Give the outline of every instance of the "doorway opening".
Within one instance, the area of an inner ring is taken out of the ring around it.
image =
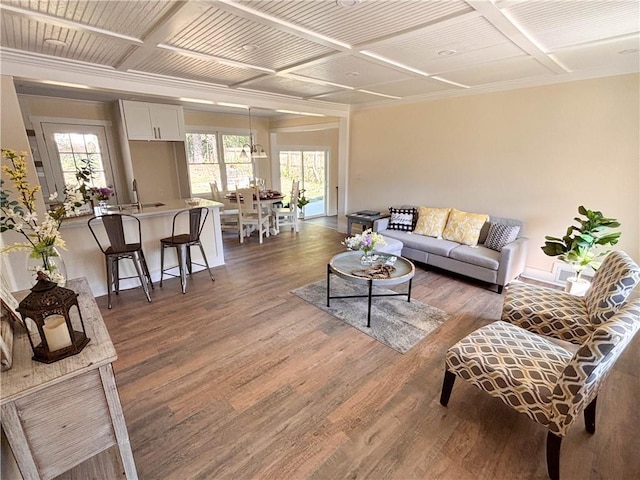
[[[298,150],[283,150],[279,151],[280,183],[282,192],[285,196],[284,203],[289,201],[292,182],[296,180],[300,182],[300,187],[309,203],[301,209],[303,218],[312,218],[326,215],[327,207],[326,195],[327,175],[327,150],[310,150],[300,149]]]

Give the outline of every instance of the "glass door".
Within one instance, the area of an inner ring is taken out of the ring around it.
[[[289,201],[292,183],[295,179],[300,181],[300,188],[304,190],[304,195],[309,202],[302,210],[302,218],[308,218],[326,215],[326,151],[312,150],[305,150],[281,150],[279,154],[280,176],[280,183],[282,192],[285,196],[284,203]]]

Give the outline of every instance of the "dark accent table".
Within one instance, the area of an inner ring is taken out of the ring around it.
[[[353,223],[362,225],[363,229],[369,228],[373,228],[373,224],[375,220],[388,217],[390,216],[389,213],[382,213],[375,215],[362,214],[355,212],[346,215],[348,221],[348,225],[347,234],[351,235],[352,231],[352,227]]]

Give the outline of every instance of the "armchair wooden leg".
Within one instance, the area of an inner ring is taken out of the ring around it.
[[[547,437],[546,454],[548,475],[551,480],[559,480],[560,462],[560,450],[562,438],[549,431]]]
[[[441,405],[447,406],[454,384],[456,377],[451,371],[445,370],[445,374],[443,384],[440,401]]]
[[[596,429],[595,425],[596,421],[596,409],[597,395],[584,410],[584,414],[585,428],[589,433],[594,434]]]

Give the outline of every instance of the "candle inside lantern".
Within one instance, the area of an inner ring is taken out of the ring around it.
[[[48,347],[51,352],[70,346],[72,343],[65,319],[62,315],[52,315],[44,319],[43,330]]]

